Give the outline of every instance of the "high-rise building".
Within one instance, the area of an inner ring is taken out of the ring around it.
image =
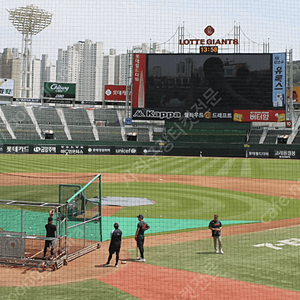
[[[116,84],[125,85],[129,84],[128,83],[128,74],[129,70],[128,66],[129,62],[129,54],[120,54],[118,57],[116,74],[117,72],[117,79],[118,77]]]
[[[21,60],[20,55],[18,51],[18,49],[14,48],[13,49],[7,48],[6,47],[1,55],[0,66],[0,78],[14,79],[14,97],[20,97],[20,93],[21,65]]]
[[[41,60],[39,59],[33,58],[32,61],[31,65],[32,69],[31,74],[31,81],[30,85],[32,90],[30,94],[31,94],[31,98],[37,99],[40,98],[41,94]]]
[[[103,83],[104,85],[109,84],[117,84],[118,79],[116,77],[116,73],[117,67],[116,60],[118,63],[118,60],[116,54],[116,50],[114,49],[110,49],[109,54],[110,55],[104,55],[103,60]]]
[[[44,82],[56,82],[56,66],[51,63],[48,58],[48,55],[43,53],[41,63],[40,89],[41,97],[43,96],[44,84]]]
[[[100,42],[93,43],[90,39],[84,41],[80,41],[64,50],[60,49],[58,51],[58,58],[57,63],[56,78],[58,82],[63,82],[76,83],[76,100],[83,101],[101,101],[103,98],[103,44]]]

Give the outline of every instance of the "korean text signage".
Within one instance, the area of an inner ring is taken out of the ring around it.
[[[48,82],[44,82],[44,97],[46,98],[67,99],[73,99],[75,98],[76,90],[76,84],[74,83],[66,83]]]
[[[281,53],[277,54],[273,54],[273,106],[276,107],[281,107],[284,105],[286,97],[286,81],[285,77],[286,71],[285,67],[286,61],[286,54],[284,53]]]
[[[111,147],[109,146],[88,146],[87,151],[88,154],[103,155],[107,155],[111,154]]]
[[[126,97],[127,93],[126,85],[105,85],[104,100],[107,101],[126,101]]]
[[[285,122],[285,110],[234,110],[234,121],[237,122]]]
[[[2,96],[13,97],[14,91],[14,80],[10,79],[0,78],[0,96]]]

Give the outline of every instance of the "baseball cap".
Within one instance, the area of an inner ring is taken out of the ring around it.
[[[215,214],[214,217],[218,217],[218,214]]]
[[[142,218],[143,219],[144,218],[142,214],[140,214],[136,217],[138,218]]]
[[[117,222],[114,223],[114,228],[118,229],[117,228],[119,227],[119,223]]]

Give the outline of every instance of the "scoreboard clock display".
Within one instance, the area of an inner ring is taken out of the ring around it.
[[[216,46],[200,46],[200,53],[218,53],[218,47]]]

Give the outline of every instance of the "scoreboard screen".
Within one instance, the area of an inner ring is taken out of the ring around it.
[[[286,82],[286,53],[272,54],[268,53],[258,54],[224,54],[217,53],[217,47],[213,46],[200,47],[201,54],[134,54],[133,92],[132,97],[133,119],[182,119],[213,120],[246,122],[251,121],[270,121],[277,118],[285,122]]]

